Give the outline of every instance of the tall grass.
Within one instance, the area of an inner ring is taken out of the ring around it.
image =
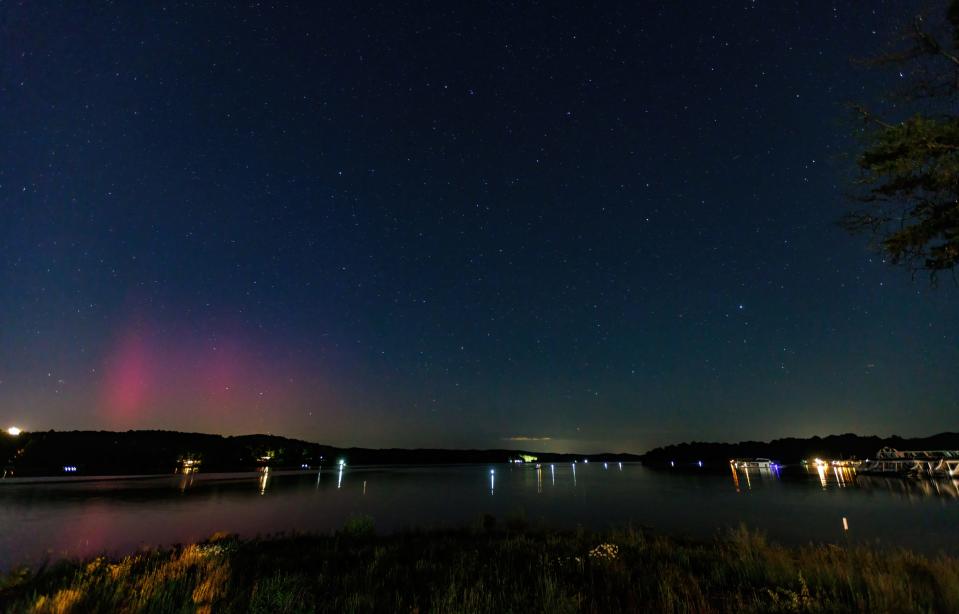
[[[499,530],[486,518],[485,529],[417,532],[377,537],[369,519],[357,518],[335,535],[292,536],[244,541],[221,536],[204,543],[134,555],[116,560],[101,558],[80,562],[63,562],[37,572],[17,571],[0,578],[0,610],[18,612],[510,612],[606,612],[629,611],[684,612],[959,612],[959,561],[946,556],[926,557],[907,551],[821,545],[789,548],[768,542],[762,535],[743,528],[708,542],[687,541],[625,528],[604,533],[547,531],[513,526]]]

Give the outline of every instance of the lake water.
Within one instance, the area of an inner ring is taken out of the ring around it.
[[[338,530],[351,515],[371,515],[379,533],[411,527],[459,526],[477,523],[481,513],[491,513],[500,520],[523,513],[528,522],[571,528],[580,525],[598,529],[630,523],[669,533],[705,537],[741,523],[766,531],[772,539],[786,543],[862,541],[959,555],[959,482],[856,476],[852,471],[795,469],[782,475],[768,472],[682,473],[650,470],[638,464],[592,463],[575,465],[474,465],[411,467],[347,467],[343,470],[233,474],[201,474],[87,481],[75,480],[42,483],[0,479],[0,570],[18,564],[101,553],[122,554],[146,547],[196,541],[220,530],[250,536],[296,531]]]

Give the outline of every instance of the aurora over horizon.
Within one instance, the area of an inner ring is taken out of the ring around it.
[[[0,424],[29,430],[162,429],[229,434],[270,433],[341,446],[477,448],[518,447],[567,452],[630,451],[687,440],[732,441],[841,433],[920,436],[954,429],[959,403],[959,286],[945,279],[937,287],[881,260],[864,240],[838,228],[855,149],[845,105],[851,100],[880,100],[891,77],[849,61],[875,52],[909,16],[914,3],[890,1],[871,4],[744,3],[407,5],[170,3],[69,6],[29,2],[0,5],[0,407]]]

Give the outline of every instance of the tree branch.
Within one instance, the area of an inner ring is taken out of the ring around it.
[[[871,113],[862,105],[852,105],[852,108],[859,113],[863,120],[869,122],[874,123],[884,128],[891,129],[895,127],[894,125],[876,117]]]
[[[930,34],[922,29],[922,24],[923,20],[921,16],[917,16],[914,20],[914,28],[916,36],[924,45],[928,53],[941,55],[955,65],[959,67],[959,57],[949,52],[939,44],[939,42]]]

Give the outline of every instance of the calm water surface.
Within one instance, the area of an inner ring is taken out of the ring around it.
[[[632,464],[579,463],[535,466],[475,465],[416,467],[367,467],[327,468],[322,471],[258,474],[205,474],[30,484],[8,479],[0,482],[0,570],[23,563],[101,553],[122,554],[146,547],[195,541],[221,530],[248,536],[295,531],[327,531],[340,528],[352,514],[372,515],[378,532],[388,532],[408,527],[457,526],[475,523],[483,512],[501,519],[521,513],[530,521],[558,527],[584,526],[598,529],[631,523],[665,532],[704,537],[741,523],[766,531],[773,539],[787,543],[860,541],[959,554],[959,481],[915,481],[856,475],[852,472],[797,470],[780,475],[768,472],[684,473],[656,471]],[[842,518],[847,518],[849,532],[843,530]]]

